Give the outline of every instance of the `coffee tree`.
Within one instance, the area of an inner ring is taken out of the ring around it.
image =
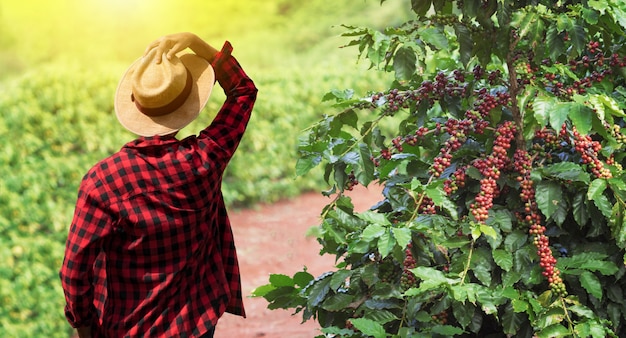
[[[316,277],[303,270],[291,276],[272,274],[268,284],[255,289],[254,295],[267,298],[270,308],[292,308],[306,320],[316,319],[326,337],[590,337],[626,337],[626,218],[625,129],[626,85],[626,4],[620,0],[411,0],[414,19],[381,32],[366,28],[345,26],[349,46],[359,47],[359,58],[371,64],[371,69],[395,73],[395,78],[388,91],[356,94],[349,90],[330,92],[324,99],[336,101],[337,115],[327,116],[308,129],[300,141],[297,172],[304,175],[316,166],[323,166],[331,202],[323,209],[317,234],[323,253],[337,256],[336,270]],[[381,201],[365,212],[356,212],[346,192],[358,184],[366,186],[377,183],[383,186]]]

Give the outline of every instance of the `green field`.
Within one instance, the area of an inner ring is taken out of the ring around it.
[[[178,8],[166,1],[95,1],[62,0],[54,2],[28,0],[0,5],[0,143],[0,262],[0,337],[67,337],[71,331],[63,316],[64,301],[58,277],[67,230],[72,216],[78,185],[83,174],[98,160],[113,153],[134,137],[119,126],[113,112],[113,95],[119,78],[127,66],[141,54],[147,43],[160,35],[183,30],[192,31],[218,46],[227,38],[235,47],[235,54],[259,88],[259,96],[248,131],[225,176],[224,196],[231,209],[295,196],[303,191],[326,189],[319,175],[295,177],[295,166],[297,139],[302,130],[325,114],[335,114],[335,109],[321,99],[331,89],[354,88],[357,93],[367,89],[387,88],[389,75],[365,70],[368,65],[356,63],[357,48],[338,48],[350,40],[339,36],[344,30],[339,24],[381,26],[404,20],[408,4],[401,2],[380,7],[378,1],[361,1],[329,4],[325,1],[266,0],[248,1],[220,1],[219,8],[204,1],[187,1]],[[223,94],[217,90],[199,119],[183,130],[182,135],[195,133],[207,125],[223,100]]]

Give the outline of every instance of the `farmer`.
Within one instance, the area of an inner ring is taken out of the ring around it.
[[[68,237],[60,276],[67,304],[65,310],[66,318],[82,337],[212,337],[219,318],[225,311],[244,316],[238,263],[231,229],[221,192],[222,174],[243,136],[258,90],[231,54],[232,47],[227,41],[220,52],[192,33],[179,33],[162,37],[149,44],[142,58],[133,63],[123,76],[117,89],[114,105],[119,123],[139,137],[96,165],[84,177],[80,186],[75,212]],[[196,118],[207,102],[216,80],[226,93],[226,100],[211,124],[197,135],[178,140],[176,133]],[[194,52],[176,56],[188,47]]]

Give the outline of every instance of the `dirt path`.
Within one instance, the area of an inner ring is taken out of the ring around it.
[[[319,256],[320,244],[313,238],[307,238],[306,233],[309,228],[319,224],[319,216],[322,209],[331,200],[318,193],[310,193],[291,200],[260,207],[256,209],[229,213],[235,236],[241,269],[244,297],[249,295],[254,288],[267,284],[269,275],[273,273],[292,275],[306,266],[309,272],[315,276],[333,269],[334,261],[333,256]],[[291,311],[267,309],[267,302],[262,298],[248,298],[244,299],[247,315],[246,319],[228,314],[221,318],[216,330],[215,338],[311,338],[321,334],[315,321],[309,321],[303,324],[301,314],[292,316]],[[357,186],[350,194],[357,211],[364,211],[381,199],[380,188],[373,186],[368,189]]]

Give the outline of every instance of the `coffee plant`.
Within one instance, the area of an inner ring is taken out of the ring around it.
[[[360,60],[370,63],[372,71],[393,72],[395,79],[386,91],[357,94],[350,90],[334,90],[324,98],[336,102],[337,114],[326,116],[308,129],[300,139],[296,171],[302,175],[322,165],[330,203],[321,211],[321,224],[313,230],[322,246],[320,253],[336,256],[336,270],[314,277],[304,269],[291,276],[272,274],[268,284],[257,288],[252,295],[267,298],[270,308],[291,309],[320,324],[323,337],[626,337],[626,217],[625,131],[626,85],[626,3],[620,0],[411,0],[409,4],[416,16],[403,24],[381,30],[344,25],[350,46],[358,47]],[[382,184],[382,199],[369,210],[356,213],[347,192],[357,185]]]

